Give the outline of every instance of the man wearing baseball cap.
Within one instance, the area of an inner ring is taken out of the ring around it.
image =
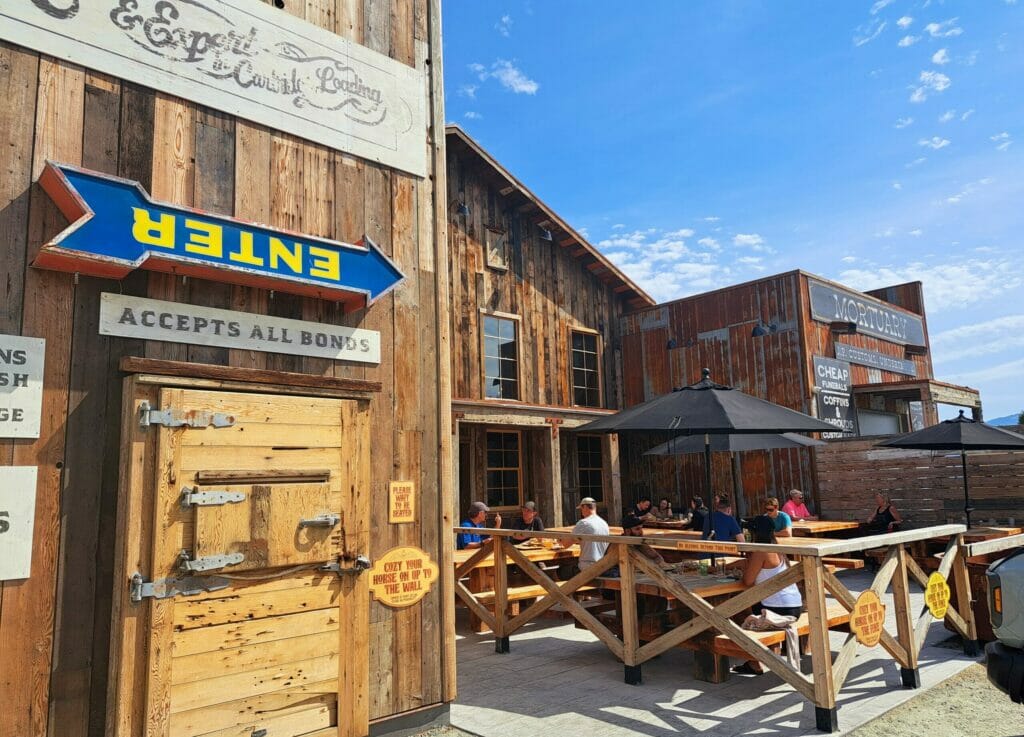
[[[521,519],[513,523],[512,529],[524,531],[543,531],[545,528],[542,520],[537,511],[535,502],[531,501],[525,501],[521,508]],[[529,540],[530,536],[526,534],[518,534],[513,537],[517,544]]]
[[[584,497],[579,503],[578,508],[582,516],[581,520],[577,522],[573,529],[573,534],[600,535],[609,535],[609,528],[607,522],[600,517],[597,512],[597,503],[595,499],[590,497]],[[580,546],[579,568],[582,570],[592,565],[602,558],[607,550],[608,544],[603,542],[581,541]]]
[[[486,527],[486,518],[489,508],[485,503],[477,501],[471,503],[467,515],[467,519],[463,520],[460,526],[467,527],[482,528]],[[488,536],[463,532],[457,534],[456,546],[458,550],[466,549],[479,548]],[[494,520],[494,528],[501,528],[502,519],[500,514],[496,514]]]

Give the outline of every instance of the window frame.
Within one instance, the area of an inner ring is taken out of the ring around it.
[[[594,409],[605,409],[605,402],[603,382],[603,344],[601,332],[592,329],[581,327],[570,327],[567,344],[569,354],[568,358],[569,386],[569,406]],[[597,405],[581,404],[577,403],[575,393],[577,389],[574,378],[573,358],[575,351],[573,344],[573,336],[576,333],[595,337],[595,349],[598,401]]]
[[[515,505],[488,505],[492,510],[503,511],[515,511],[520,509],[524,499],[523,476],[523,463],[524,459],[523,436],[522,430],[514,428],[487,428],[484,432],[484,461],[483,465],[484,470],[483,498],[487,504],[489,489],[487,479],[488,474],[491,470],[502,471],[516,470],[517,474],[517,499]],[[487,457],[488,449],[488,435],[493,434],[513,434],[517,436],[517,444],[518,464],[516,468],[502,466],[498,467],[490,467]]]
[[[583,470],[592,471],[596,470],[600,472],[601,484],[601,491],[600,498],[594,497],[598,502],[599,507],[606,503],[605,496],[606,487],[605,482],[606,478],[605,469],[605,451],[604,447],[603,436],[584,433],[577,433],[575,450],[576,456],[576,485],[581,498],[585,496],[592,495],[585,492],[581,480]],[[580,461],[580,440],[584,438],[597,440],[600,463],[600,467],[588,466],[583,466]]]
[[[479,324],[479,360],[480,392],[481,398],[487,401],[502,402],[523,402],[522,365],[522,343],[521,316],[495,311],[481,309]],[[516,371],[515,379],[518,393],[518,397],[514,399],[505,397],[487,397],[486,385],[487,379],[486,362],[487,358],[486,349],[486,337],[484,322],[487,317],[511,321],[515,330],[516,357],[515,361]]]

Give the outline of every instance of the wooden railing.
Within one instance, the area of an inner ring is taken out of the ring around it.
[[[828,568],[825,559],[880,547],[887,551],[870,587],[884,604],[888,596],[895,614],[896,633],[888,632],[883,625],[878,642],[899,665],[904,687],[919,688],[918,658],[933,617],[927,605],[914,617],[910,595],[909,578],[927,588],[929,578],[909,554],[905,546],[934,538],[949,539],[937,573],[956,589],[958,605],[949,605],[943,618],[963,638],[965,652],[975,656],[979,652],[962,534],[966,528],[961,525],[945,525],[856,539],[825,542],[813,546],[695,542],[692,538],[573,535],[565,532],[530,532],[530,538],[555,539],[567,546],[579,540],[608,543],[606,556],[566,581],[555,581],[507,539],[516,532],[501,529],[455,528],[455,532],[490,535],[481,548],[456,569],[456,593],[466,606],[494,630],[497,653],[508,653],[511,635],[557,603],[592,633],[624,664],[626,683],[640,683],[641,664],[710,630],[726,635],[752,659],[756,659],[815,705],[817,729],[828,732],[838,729],[836,698],[850,671],[860,642],[851,632],[833,660],[829,635],[828,593],[852,615],[858,599]],[[797,560],[786,572],[726,598],[701,596],[699,587],[688,587],[665,572],[637,549],[642,544],[724,555],[766,550]],[[813,672],[805,674],[732,620],[754,604],[794,582],[803,585]],[[494,566],[493,611],[478,600],[476,595],[457,580],[496,552],[507,557],[546,593],[518,615],[509,617],[507,565]],[[637,608],[638,576],[646,576],[645,591],[653,586],[693,613],[689,620],[670,627],[647,642],[641,642]],[[613,566],[619,566],[619,636],[572,595],[582,587],[593,584]],[[990,541],[969,547],[988,546]]]

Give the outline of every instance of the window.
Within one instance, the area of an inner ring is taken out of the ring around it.
[[[485,229],[485,260],[488,267],[500,270],[507,270],[508,266],[507,240],[505,231],[499,227],[493,226],[487,226]]]
[[[516,321],[497,317],[492,315],[483,315],[484,333],[484,349],[485,397],[503,399],[519,399],[518,380],[518,354]]]
[[[603,501],[603,488],[602,440],[600,436],[580,435],[577,438],[577,453],[580,497],[591,497],[598,501]]]
[[[601,407],[599,362],[598,359],[598,338],[596,334],[574,331],[571,337],[573,401],[574,405],[592,407]]]
[[[515,431],[505,432],[488,431],[486,441],[486,502],[489,507],[517,507],[521,505],[521,472],[520,433]]]

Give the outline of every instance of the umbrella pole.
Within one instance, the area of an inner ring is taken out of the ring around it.
[[[711,459],[710,438],[709,434],[705,434],[705,448],[704,452],[705,472],[705,487],[709,508],[714,511],[712,487],[711,474]]]
[[[966,452],[962,447],[961,452],[962,470],[964,489],[964,501],[965,505],[964,509],[966,520],[966,525],[969,530],[971,527],[971,512],[973,511],[970,505],[969,497],[967,471],[966,460]]]

